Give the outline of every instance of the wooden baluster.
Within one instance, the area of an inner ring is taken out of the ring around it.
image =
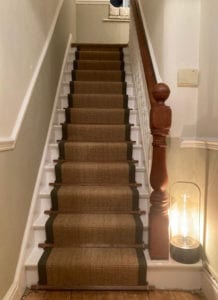
[[[154,101],[150,112],[150,120],[151,132],[153,136],[153,153],[150,180],[151,186],[153,190],[150,197],[151,206],[149,216],[149,252],[151,259],[168,259],[169,255],[169,234],[168,230],[169,225],[168,214],[168,197],[166,191],[166,187],[168,179],[166,164],[166,136],[168,135],[171,124],[171,108],[165,105],[165,100],[169,97],[170,91],[169,87],[166,84],[160,83],[155,85],[152,93]]]

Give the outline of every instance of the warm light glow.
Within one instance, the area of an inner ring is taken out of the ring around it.
[[[194,183],[178,181],[172,185],[171,189],[170,212],[170,254],[173,259],[178,262],[183,263],[189,264],[196,263],[200,258],[201,253],[200,248],[201,250],[199,237],[200,237],[200,225],[199,221],[200,215],[200,190],[198,186]]]
[[[183,237],[189,236],[188,235],[188,226],[187,209],[187,196],[185,193],[183,196],[183,206],[182,210],[181,227],[181,232]]]
[[[173,203],[171,203],[170,214],[170,222],[171,238],[171,242],[173,239],[177,243],[181,244],[181,247],[186,247],[194,243],[199,240],[199,208],[195,201],[186,193],[177,198],[173,198]]]

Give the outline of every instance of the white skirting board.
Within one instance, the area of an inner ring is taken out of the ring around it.
[[[181,141],[181,145],[180,143],[181,148],[196,148],[208,150],[213,150],[217,151],[218,149],[218,142],[217,138],[202,137],[200,138],[196,137],[194,138],[182,138]]]
[[[48,146],[54,118],[57,104],[59,99],[62,81],[65,68],[72,40],[72,34],[69,34],[68,41],[66,47],[65,53],[57,88],[56,93],[53,109],[46,141],[39,170],[35,187],[31,203],[27,222],[22,243],[21,249],[16,270],[14,280],[10,288],[2,300],[20,300],[26,287],[25,265],[25,261],[31,249],[29,249],[29,237],[31,234],[31,230],[34,218],[35,209],[38,196],[41,178],[44,168],[47,151]]]
[[[202,274],[202,279],[201,286],[204,294],[208,300],[218,300],[218,283],[211,275],[208,271],[204,270]]]

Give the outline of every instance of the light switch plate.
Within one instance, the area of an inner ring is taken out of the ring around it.
[[[197,69],[180,69],[179,71],[178,69],[177,83],[179,87],[197,87],[198,85],[199,74],[199,70]]]

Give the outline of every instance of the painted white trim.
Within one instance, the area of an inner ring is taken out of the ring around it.
[[[94,5],[98,4],[96,5],[100,4],[102,5],[102,4],[106,5],[104,4],[108,4],[111,2],[108,0],[76,0],[76,4],[79,5],[85,5],[83,4],[88,5]]]
[[[10,137],[6,139],[2,139],[1,137],[0,142],[0,151],[5,151],[13,149],[15,146],[16,141],[13,139],[11,139]]]
[[[160,75],[158,66],[156,58],[152,44],[149,32],[144,12],[142,8],[142,0],[140,0],[138,1],[140,9],[143,22],[144,28],[146,35],[149,49],[153,65],[155,73],[157,80],[158,83],[164,82],[163,81]]]
[[[48,49],[57,21],[61,9],[64,2],[64,0],[60,0],[55,13],[48,35],[43,48],[40,56],[37,63],[29,85],[28,87],[20,108],[11,136],[3,138],[1,138],[0,143],[0,151],[2,151],[11,150],[15,148],[17,138],[23,122],[24,117],[30,101],[32,93],[38,77],[40,70]]]
[[[66,47],[65,53],[60,75],[56,92],[52,115],[49,125],[49,127],[45,144],[39,169],[37,178],[34,190],[27,221],[20,252],[17,266],[13,283],[11,287],[8,291],[3,300],[17,300],[21,299],[21,297],[26,287],[25,269],[24,266],[26,258],[26,250],[27,248],[29,235],[31,234],[31,228],[33,223],[34,217],[34,213],[38,198],[38,196],[41,180],[42,175],[44,168],[47,153],[51,132],[53,126],[56,109],[59,98],[61,87],[65,66],[67,62],[68,55],[72,40],[72,34],[70,34],[68,40]]]
[[[10,300],[21,299],[22,295],[23,294],[19,295],[17,294],[18,286],[16,282],[13,282],[13,283],[4,297],[3,300]]]
[[[183,140],[182,138],[181,145],[180,143],[181,148],[196,148],[208,150],[213,150],[217,151],[218,149],[218,142],[217,138],[184,138]]]
[[[106,22],[110,22],[108,23],[112,22],[111,23],[115,22],[119,22],[120,24],[120,22],[129,23],[130,21],[131,20],[127,18],[123,18],[121,17],[119,18],[106,18],[101,21]]]
[[[211,275],[208,271],[204,270],[202,274],[202,289],[204,294],[208,300],[218,300],[218,283]]]

